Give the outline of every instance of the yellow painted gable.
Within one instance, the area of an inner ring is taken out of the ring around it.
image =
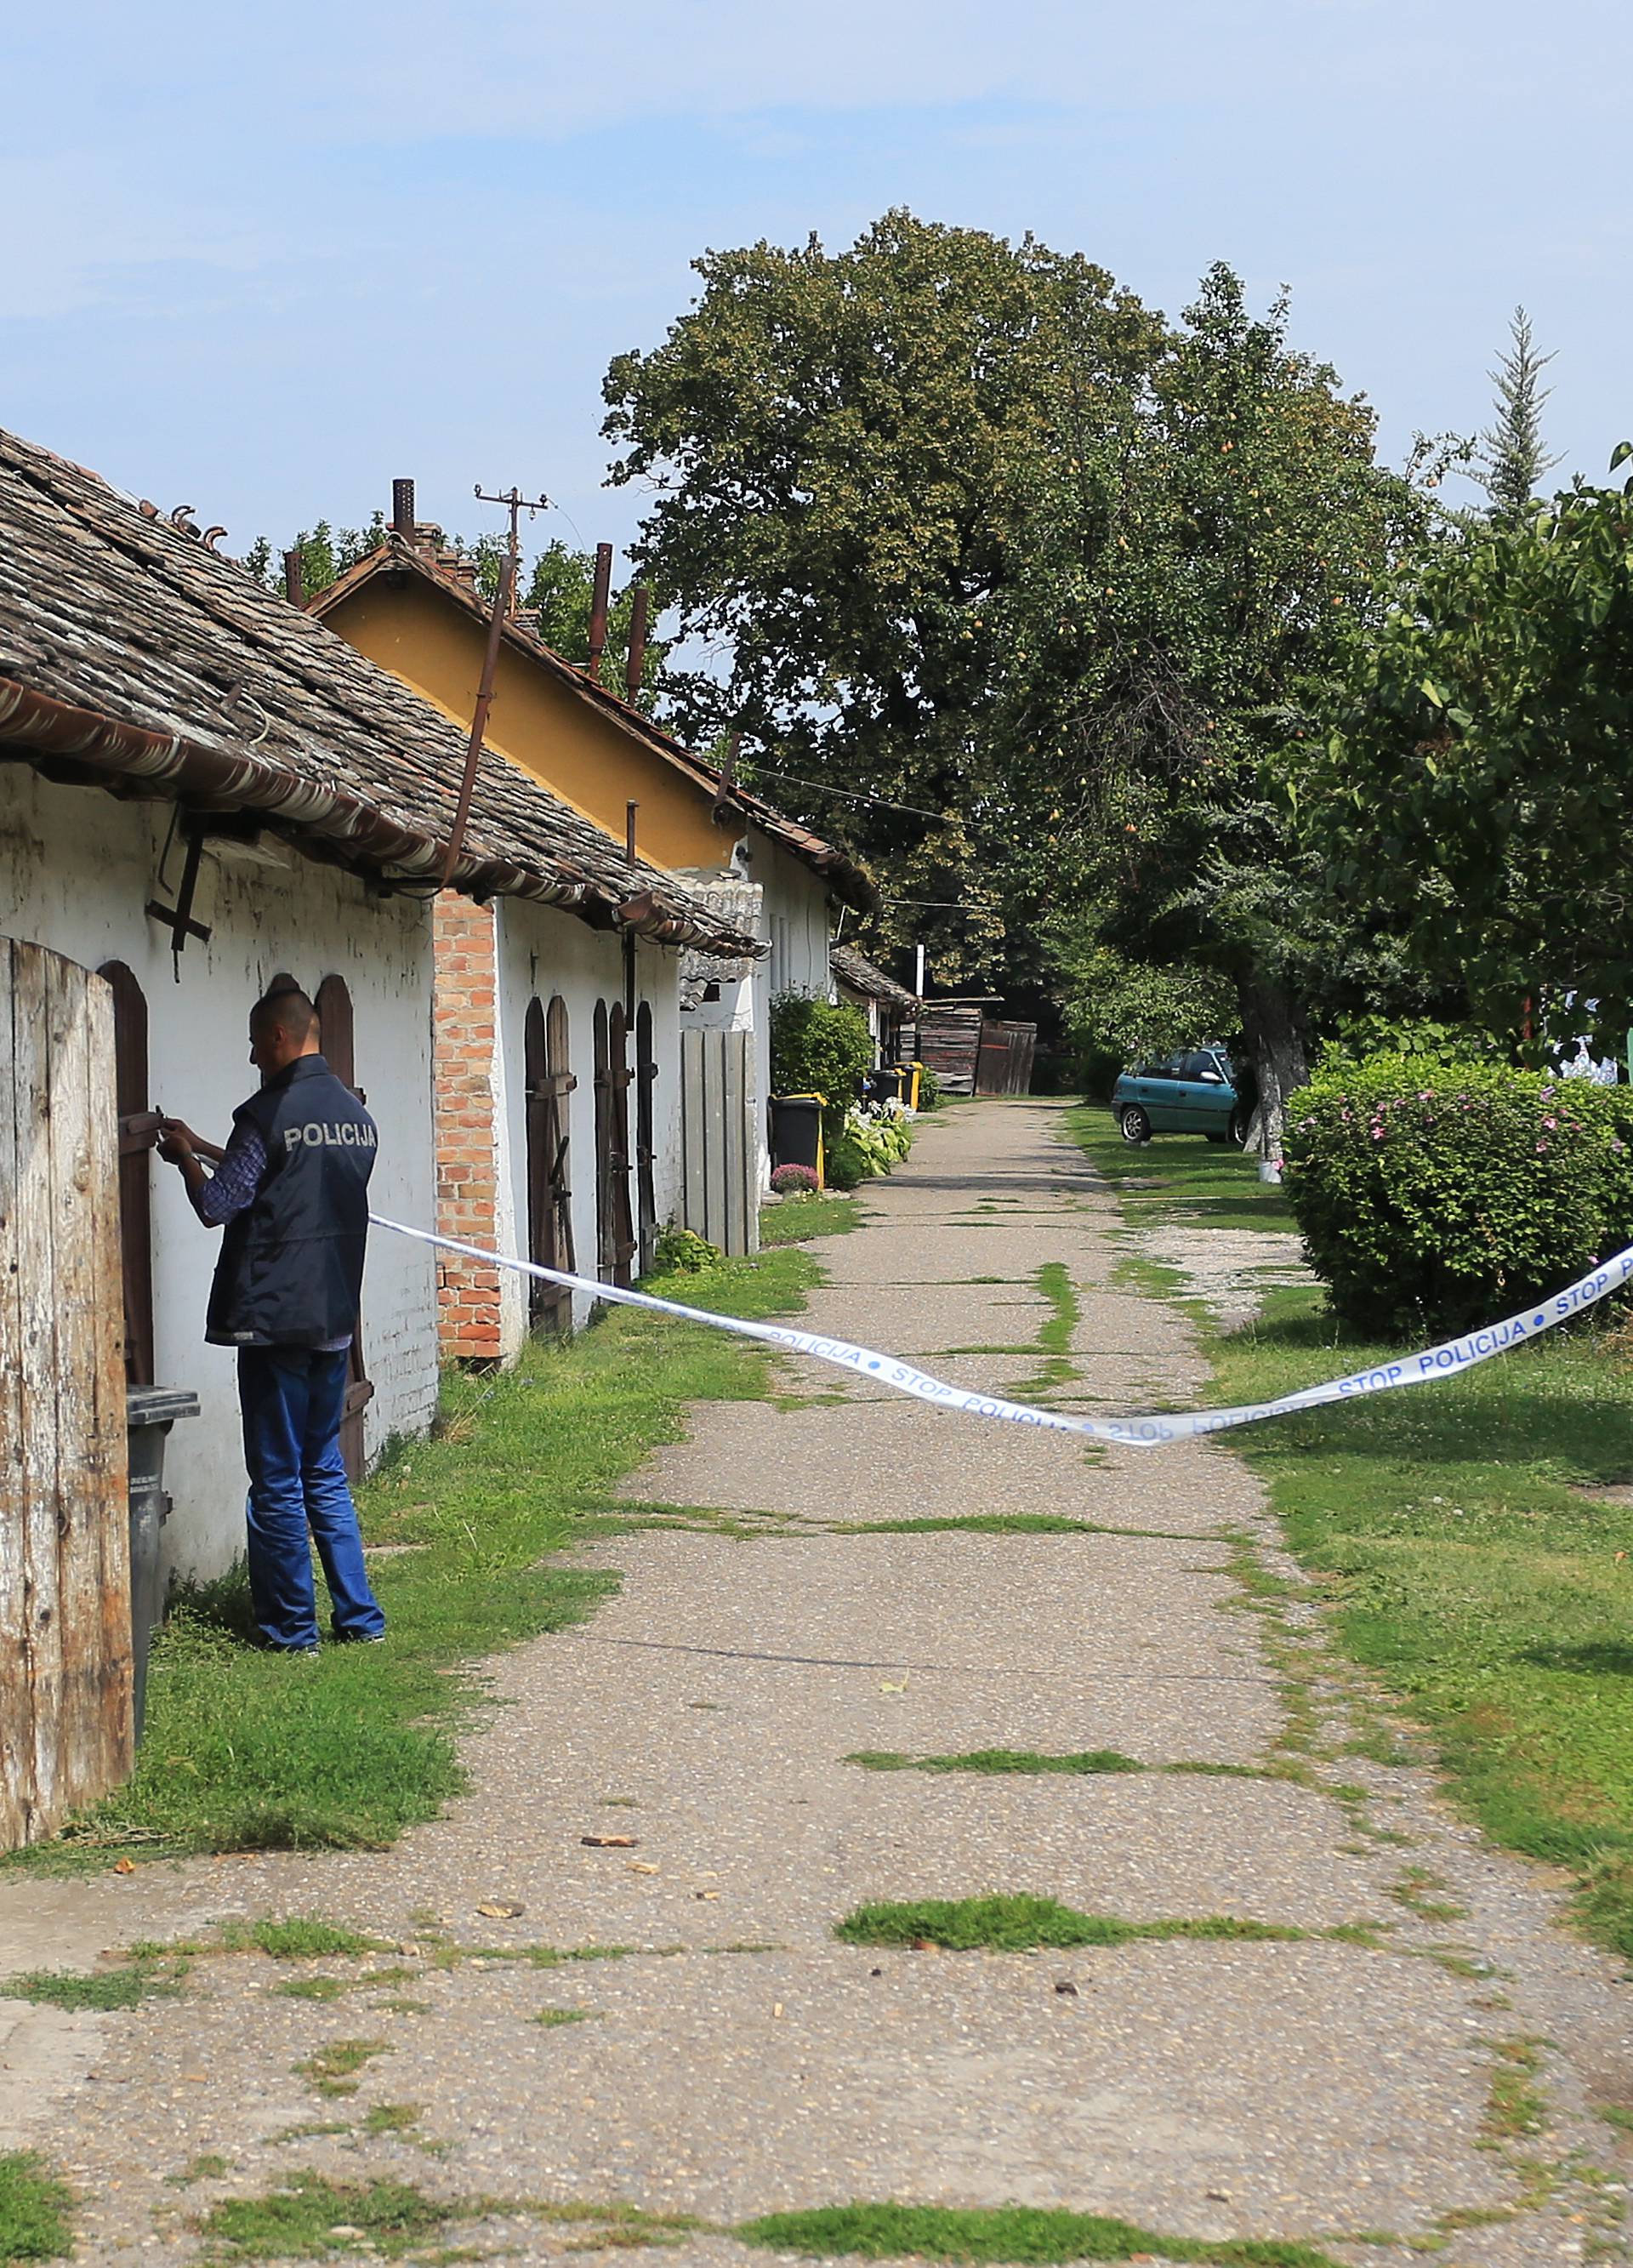
[[[629,799],[637,801],[636,844],[642,857],[667,869],[724,868],[739,828],[713,820],[713,792],[555,678],[547,667],[502,644],[486,743],[622,843]],[[376,576],[324,614],[327,626],[467,728],[477,693],[485,642],[484,626],[418,578]]]

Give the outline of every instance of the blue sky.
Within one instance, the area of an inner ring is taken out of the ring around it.
[[[1472,431],[1489,416],[1489,372],[1519,300],[1556,357],[1548,433],[1569,472],[1601,475],[1613,444],[1633,430],[1633,201],[1625,140],[1625,10],[1585,0],[1171,0],[1141,10],[1101,0],[835,0],[798,10],[743,0],[624,0],[617,7],[291,0],[254,12],[189,0],[88,0],[0,28],[8,132],[0,157],[0,421],[168,507],[183,500],[229,529],[226,549],[387,504],[394,474],[417,476],[422,512],[469,530],[497,520],[470,503],[473,484],[544,489],[563,506],[539,532],[623,541],[639,512],[636,492],[601,490],[600,376],[614,351],[654,343],[691,294],[688,261],[703,247],[820,236],[838,247],[888,206],[1086,252],[1153,304],[1174,313],[1210,261],[1230,260],[1259,301],[1291,285],[1295,336],[1378,404],[1387,453],[1402,455],[1415,429]]]

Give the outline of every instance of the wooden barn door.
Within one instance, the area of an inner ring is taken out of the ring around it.
[[[630,1204],[628,1093],[630,1079],[627,1052],[627,1023],[622,1003],[615,1004],[609,1013],[606,1002],[598,1002],[594,1020],[595,1109],[597,1166],[598,1272],[601,1279],[629,1288],[635,1247]]]
[[[637,1007],[635,1027],[636,1159],[636,1173],[639,1273],[645,1274],[652,1266],[658,1231],[655,1186],[655,1086],[658,1072],[654,1045],[652,1010],[644,1000]]]
[[[572,1239],[568,1101],[577,1083],[569,1068],[569,1032],[566,1003],[558,996],[551,1000],[548,1014],[536,997],[529,1003],[525,1028],[526,1118],[529,1256],[539,1264],[571,1273],[575,1266]],[[530,1316],[534,1331],[563,1332],[570,1322],[570,1292],[534,1278],[530,1280]]]
[[[332,1072],[364,1103],[367,1098],[355,1084],[355,1040],[353,1010],[348,988],[341,976],[332,973],[320,983],[313,1002],[319,1012],[322,1053]],[[361,1316],[355,1326],[349,1357],[348,1383],[339,1443],[348,1476],[352,1482],[360,1481],[365,1471],[364,1411],[376,1389],[365,1373]]]
[[[70,1809],[96,1799],[127,1776],[134,1750],[116,1073],[112,988],[99,976],[33,944],[0,939],[0,1845],[11,1847],[52,1832]]]
[[[123,1302],[123,1352],[126,1383],[132,1387],[151,1386],[157,1381],[155,1370],[150,1155],[158,1139],[157,1116],[149,1100],[148,1009],[139,983],[126,964],[110,961],[98,970],[111,988],[115,1057],[115,1101],[119,1129],[119,1211]]]

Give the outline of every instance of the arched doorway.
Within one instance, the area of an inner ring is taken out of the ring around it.
[[[319,1015],[321,1051],[332,1072],[364,1102],[367,1098],[356,1084],[354,1013],[348,986],[340,976],[332,973],[322,981],[313,999]],[[360,1316],[354,1329],[349,1359],[348,1386],[339,1441],[349,1479],[360,1481],[365,1469],[364,1411],[376,1389],[366,1375]]]
[[[148,1011],[141,985],[127,964],[115,961],[103,964],[99,972],[113,990],[116,1108],[119,1122],[119,1207],[124,1322],[124,1364],[126,1381],[130,1387],[155,1384],[151,1174],[150,1157],[158,1134],[149,1097]]]
[[[650,1003],[642,1000],[636,1012],[635,1027],[636,1152],[638,1226],[639,1271],[644,1275],[652,1265],[658,1231],[655,1189],[655,1111],[654,1087],[657,1076],[652,1012]]]
[[[546,1012],[536,997],[529,1003],[525,1027],[526,1119],[529,1255],[539,1264],[572,1273],[575,1266],[572,1235],[568,1098],[577,1083],[570,1070],[568,1012],[564,1000],[556,995]],[[563,1288],[533,1278],[530,1280],[530,1322],[536,1332],[565,1329],[570,1315],[570,1294]]]
[[[635,1245],[630,1204],[628,1091],[629,1081],[627,1020],[621,1002],[608,1011],[606,1001],[599,1001],[594,1016],[595,1111],[597,1166],[598,1271],[601,1280],[629,1287]]]

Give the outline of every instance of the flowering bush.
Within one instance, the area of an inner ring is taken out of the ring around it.
[[[1312,1262],[1340,1316],[1363,1328],[1394,1334],[1449,1334],[1503,1315],[1558,1288],[1633,1238],[1633,1128],[1619,1090],[1482,1062],[1427,1064],[1423,1058],[1384,1055],[1362,1063],[1331,1061],[1288,1104],[1284,1180]]]
[[[770,1185],[773,1191],[781,1196],[816,1193],[820,1186],[817,1175],[812,1168],[798,1164],[788,1164],[778,1167],[772,1174]]]

